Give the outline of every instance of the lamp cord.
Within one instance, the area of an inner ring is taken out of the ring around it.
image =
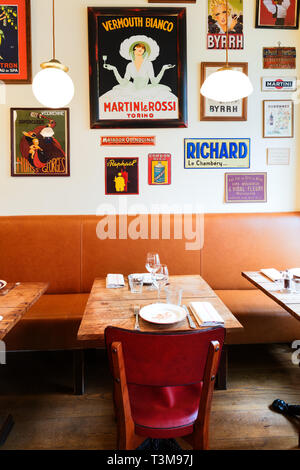
[[[53,59],[55,59],[56,50],[55,45],[55,0],[53,0]]]
[[[228,0],[226,0],[226,67],[228,67]],[[54,0],[53,1],[54,3]]]

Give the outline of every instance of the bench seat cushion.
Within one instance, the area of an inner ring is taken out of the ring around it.
[[[81,341],[77,341],[77,333],[88,298],[89,294],[61,294],[57,295],[43,295],[30,310],[26,313],[22,319],[5,338],[7,351],[26,350],[49,350],[72,349],[80,348],[81,349],[97,347],[97,342]]]
[[[244,329],[236,332],[228,332],[226,336],[226,344],[243,344],[266,343],[288,343],[300,338],[300,321],[296,319],[282,308],[275,302],[259,290],[215,290],[216,293],[227,306],[238,320],[243,325]]]

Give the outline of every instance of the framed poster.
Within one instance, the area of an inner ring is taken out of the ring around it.
[[[132,158],[110,157],[105,159],[105,195],[139,194],[139,175],[138,166],[139,158]]]
[[[263,172],[264,173],[225,173],[225,203],[240,203],[263,202],[267,202],[267,173]]]
[[[299,0],[256,0],[256,28],[289,29],[298,29],[299,23]]]
[[[205,121],[247,121],[247,98],[246,98],[232,102],[221,103],[207,98],[200,94],[200,120]],[[225,65],[223,62],[201,62],[201,87],[207,77]],[[230,62],[229,66],[236,70],[241,71],[246,74],[248,73],[248,64],[244,62],[237,63],[235,62]]]
[[[31,57],[31,29],[30,0],[0,0],[0,80],[8,84],[28,84],[32,82]]]
[[[263,48],[263,69],[296,69],[296,47],[273,47],[271,48]]]
[[[207,49],[226,49],[226,33],[228,28],[228,49],[237,49],[239,50],[244,48],[243,21],[243,0],[228,0],[228,7],[226,13],[226,0],[207,0],[208,6],[208,21],[207,44]]]
[[[294,133],[294,115],[293,100],[263,100],[263,138],[274,138],[278,137],[283,138],[292,138]]]
[[[69,132],[69,108],[64,108],[55,110],[42,108],[11,108],[11,176],[30,176],[34,177],[57,176],[70,176],[70,155]]]
[[[98,8],[88,7],[89,31],[90,91],[90,128],[122,128],[187,127],[187,107],[186,92],[187,88],[186,65],[186,8]]]
[[[148,155],[148,185],[171,185],[171,155],[167,153],[153,153]]]
[[[297,78],[296,76],[288,77],[281,76],[276,78],[274,77],[263,77],[262,80],[262,91],[281,91],[285,92],[292,91],[296,91],[297,89]]]
[[[192,138],[184,139],[184,169],[195,169],[224,168],[228,169],[235,168],[250,168],[250,138],[243,138],[239,139],[229,138],[218,139]]]

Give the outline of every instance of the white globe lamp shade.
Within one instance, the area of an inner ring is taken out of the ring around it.
[[[70,103],[74,95],[74,85],[72,80],[66,72],[58,68],[51,67],[47,67],[41,70],[34,78],[32,86],[33,92],[37,100],[44,106],[48,108],[61,108]]]
[[[225,67],[213,73],[207,77],[202,86],[200,92],[204,96],[215,101],[224,102],[231,102],[249,96],[253,91],[253,87],[247,75],[242,72]]]

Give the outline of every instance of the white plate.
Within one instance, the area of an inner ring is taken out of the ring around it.
[[[0,280],[0,290],[6,286],[7,284],[7,282],[3,280]]]
[[[300,278],[300,268],[292,268],[294,269],[289,269],[289,272],[294,276],[298,278]]]
[[[0,321],[4,320],[3,319],[3,316],[0,316]]]
[[[152,323],[165,325],[180,322],[186,318],[186,312],[184,308],[177,305],[162,303],[151,304],[146,306],[141,309],[139,313],[142,318],[147,321]]]

